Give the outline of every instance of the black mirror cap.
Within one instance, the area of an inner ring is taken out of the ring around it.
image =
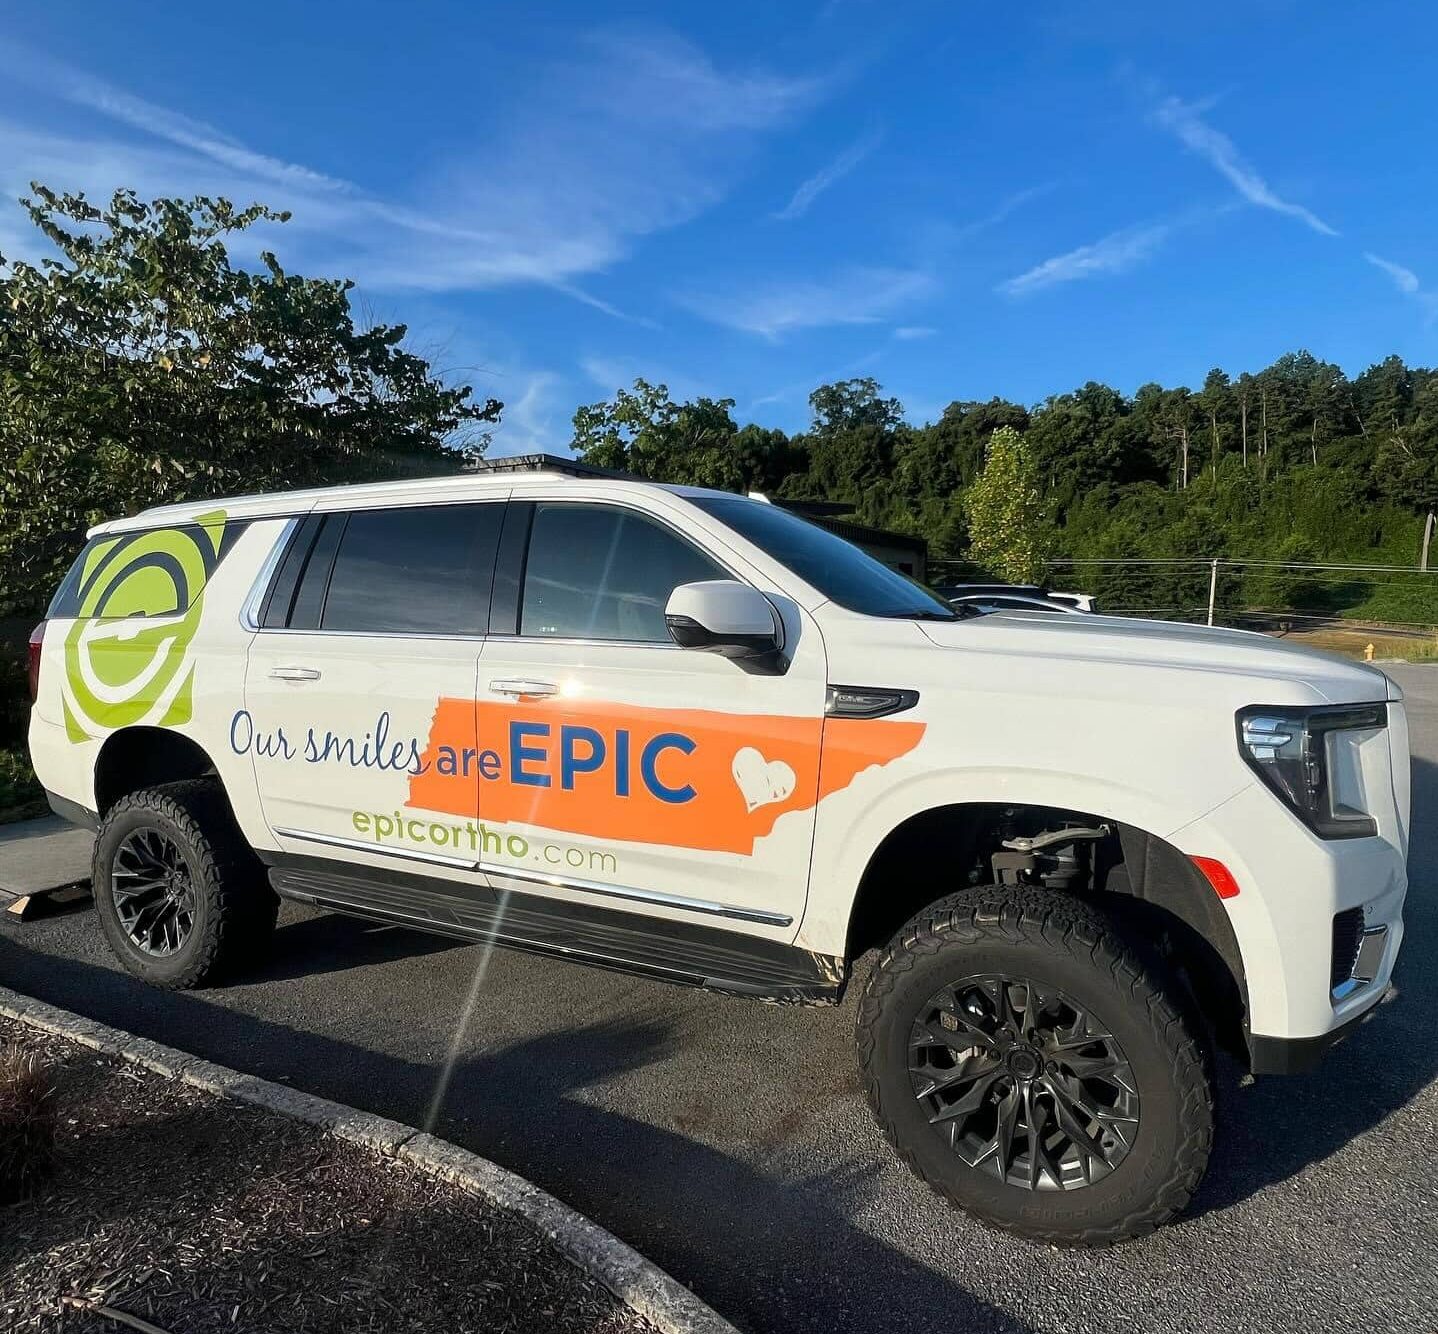
[[[719,635],[688,616],[666,614],[665,621],[670,638],[681,648],[713,652],[728,658],[753,658],[777,652],[779,645],[777,631],[766,635]]]

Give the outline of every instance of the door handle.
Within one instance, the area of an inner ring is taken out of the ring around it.
[[[276,666],[269,671],[270,678],[281,680],[301,682],[319,680],[322,674],[319,670],[301,666]]]
[[[558,685],[552,682],[527,679],[498,679],[489,681],[490,692],[517,697],[545,697],[557,695],[559,691]]]

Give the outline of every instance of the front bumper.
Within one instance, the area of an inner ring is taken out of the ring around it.
[[[1327,1051],[1372,1017],[1387,993],[1386,987],[1374,999],[1369,1007],[1326,1033],[1308,1038],[1281,1038],[1249,1033],[1248,1040],[1250,1070],[1255,1076],[1307,1074],[1320,1064]]]
[[[1237,895],[1222,900],[1242,956],[1250,1048],[1256,1064],[1301,1069],[1298,1058],[1273,1056],[1295,1042],[1294,1053],[1319,1053],[1375,1007],[1387,990],[1403,938],[1402,912],[1407,889],[1405,840],[1393,820],[1381,817],[1378,837],[1323,841],[1307,830],[1264,788],[1250,787],[1173,837],[1185,854],[1213,857],[1224,863],[1240,887]],[[1352,953],[1340,950],[1335,919],[1347,919]]]

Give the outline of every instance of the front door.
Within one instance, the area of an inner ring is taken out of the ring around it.
[[[679,584],[740,574],[678,530],[683,513],[668,516],[612,503],[538,500],[532,506],[514,501],[510,511],[529,522],[529,542],[509,627],[496,623],[480,657],[477,694],[445,701],[434,732],[450,755],[473,750],[478,792],[435,767],[415,788],[426,807],[479,816],[482,869],[497,886],[712,925],[747,923],[780,939],[791,936],[802,914],[811,852],[826,685],[824,652],[816,629],[796,607],[786,670],[763,672],[714,654],[678,648],[668,637],[662,616],[669,594]]]

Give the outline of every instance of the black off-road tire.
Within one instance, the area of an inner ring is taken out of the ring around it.
[[[1205,1172],[1213,1136],[1213,1086],[1208,1057],[1185,1016],[1179,993],[1157,960],[1145,959],[1123,941],[1113,922],[1071,895],[1034,887],[973,888],[940,900],[911,919],[884,948],[867,981],[858,1009],[857,1040],[861,1071],[870,1103],[884,1132],[908,1166],[945,1199],[991,1225],[1040,1241],[1058,1245],[1103,1246],[1149,1233],[1184,1210]],[[1070,1190],[1030,1190],[968,1165],[932,1125],[909,1072],[909,1051],[914,1022],[935,993],[964,979],[987,974],[1024,977],[1067,993],[1097,1017],[1123,1048],[1138,1087],[1140,1121],[1130,1150],[1106,1177]]]
[[[92,867],[94,899],[102,928],[113,951],[128,971],[153,986],[176,990],[197,987],[218,979],[261,957],[275,928],[279,900],[266,881],[263,866],[245,840],[217,783],[201,779],[179,781],[133,792],[117,801],[104,817],[96,838]],[[110,889],[114,856],[127,836],[141,829],[156,829],[178,846],[192,886],[193,923],[185,943],[173,953],[158,957],[135,946],[121,923]]]

